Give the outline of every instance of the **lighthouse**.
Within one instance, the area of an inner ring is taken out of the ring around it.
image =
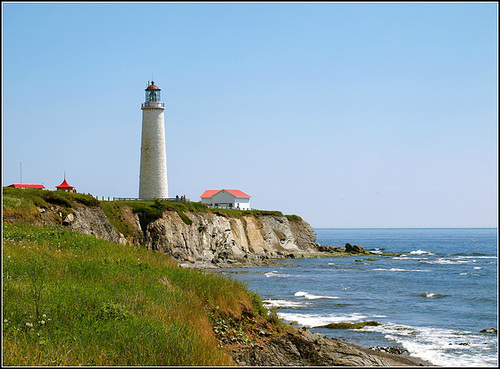
[[[160,101],[160,93],[161,89],[151,82],[145,90],[145,102],[140,105],[143,112],[142,117],[141,156],[140,164],[139,195],[140,199],[168,198],[167,170],[166,163],[166,154],[164,116],[165,104]]]

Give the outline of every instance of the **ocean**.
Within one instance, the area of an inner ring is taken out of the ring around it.
[[[273,266],[228,269],[224,271],[233,278],[245,281],[250,289],[260,295],[264,302],[274,307],[282,320],[337,339],[353,343],[366,348],[376,346],[397,346],[408,350],[410,354],[440,366],[498,366],[498,334],[482,333],[484,329],[497,328],[498,311],[497,258],[497,228],[409,229],[353,229],[319,228],[315,231],[319,244],[344,247],[346,243],[357,244],[377,254],[386,253],[401,254],[396,256],[368,255],[356,255],[344,257],[304,258],[280,260]],[[373,321],[380,322],[379,326],[367,326],[361,329],[340,329],[314,328],[328,323]]]

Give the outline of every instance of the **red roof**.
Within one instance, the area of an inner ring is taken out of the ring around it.
[[[233,189],[223,189],[227,192],[231,194],[236,197],[240,197],[249,198],[252,197],[239,190]]]
[[[154,81],[151,81],[151,85],[148,86],[146,90],[145,88],[145,91],[156,90],[161,90],[158,86],[154,85]]]
[[[239,190],[233,189],[224,189],[222,190],[207,190],[199,197],[204,198],[210,198],[221,191],[225,191],[236,197],[241,198],[250,198],[252,197]]]
[[[56,186],[56,188],[74,188],[74,187],[69,185],[65,179],[59,186]]]
[[[217,193],[221,191],[222,190],[207,190],[199,197],[204,198],[209,198],[216,194]]]
[[[23,188],[43,189],[45,188],[44,185],[40,184],[13,184],[8,186],[8,187]]]

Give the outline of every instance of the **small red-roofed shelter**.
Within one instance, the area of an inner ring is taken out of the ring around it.
[[[44,185],[40,184],[12,184],[7,187],[21,188],[38,189],[45,189]]]
[[[76,189],[72,186],[70,186],[67,182],[65,178],[64,181],[58,186],[56,186],[56,189],[60,191],[70,192],[72,193],[76,193]]]
[[[220,190],[207,190],[200,196],[201,202],[211,207],[216,208],[224,208],[246,210],[250,210],[250,196],[240,190],[232,189],[224,189]]]

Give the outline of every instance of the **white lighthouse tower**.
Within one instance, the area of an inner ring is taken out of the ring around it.
[[[165,104],[160,101],[160,91],[162,90],[151,82],[145,90],[145,102],[140,106],[143,112],[142,125],[141,153],[140,170],[139,197],[141,199],[168,198],[167,170],[166,165],[166,150],[165,139],[164,116]]]

